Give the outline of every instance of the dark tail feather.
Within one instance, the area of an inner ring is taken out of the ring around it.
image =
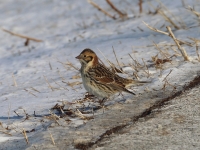
[[[153,81],[137,81],[137,80],[134,82],[139,83],[151,83]]]
[[[135,95],[136,95],[136,94],[130,91],[125,88],[124,91],[125,92]]]

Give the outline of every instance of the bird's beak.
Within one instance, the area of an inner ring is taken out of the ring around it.
[[[81,55],[76,56],[78,57],[74,57],[77,59],[81,59]]]

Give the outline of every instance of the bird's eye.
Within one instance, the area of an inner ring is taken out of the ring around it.
[[[83,56],[86,57],[86,55]]]

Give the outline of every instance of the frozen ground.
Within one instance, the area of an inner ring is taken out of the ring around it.
[[[132,124],[121,130],[115,134],[110,135],[109,137],[105,137],[102,141],[95,145],[94,145],[92,149],[101,150],[110,150],[125,149],[130,150],[147,149],[162,150],[160,149],[187,150],[185,149],[200,150],[200,121],[199,117],[200,113],[200,105],[199,98],[200,86],[188,91],[182,95],[176,98],[171,101],[161,109],[155,110],[152,114],[147,117],[140,119],[136,124]]]
[[[199,38],[199,22],[197,17],[189,11],[183,8],[183,1],[176,1],[172,5],[170,1],[163,1],[164,5],[176,16],[176,20],[171,14],[167,13],[178,25],[180,21],[185,23],[187,29],[172,30],[176,37],[184,41],[188,41],[194,44],[193,46],[183,45],[190,57],[191,62],[184,62],[180,55],[171,58],[172,62],[168,62],[163,65],[162,69],[156,69],[153,65],[151,57],[159,54],[159,59],[165,59],[153,44],[153,41],[158,44],[161,49],[169,57],[176,53],[172,49],[177,49],[172,39],[165,35],[150,30],[141,22],[143,21],[161,30],[166,31],[166,26],[170,25],[160,14],[149,14],[148,11],[155,12],[151,5],[158,6],[158,2],[153,0],[150,3],[144,2],[143,7],[143,13],[139,15],[137,5],[138,1],[116,1],[116,6],[120,9],[124,10],[128,13],[129,19],[122,20],[122,19],[113,20],[107,17],[93,7],[85,1],[74,2],[73,0],[61,0],[57,1],[41,0],[29,1],[21,0],[17,1],[11,0],[1,1],[0,10],[0,23],[2,28],[18,33],[44,40],[40,43],[30,41],[29,46],[24,46],[25,40],[1,31],[0,40],[0,128],[0,142],[2,142],[0,148],[12,148],[14,142],[25,142],[17,147],[18,149],[28,147],[35,144],[39,145],[46,142],[49,147],[56,148],[52,144],[50,139],[49,128],[54,137],[58,142],[60,138],[57,134],[67,130],[67,133],[63,132],[63,137],[75,135],[76,128],[81,129],[85,122],[86,125],[95,122],[79,119],[78,117],[72,118],[67,118],[72,121],[59,120],[63,128],[55,127],[54,121],[43,117],[50,114],[49,110],[57,103],[65,102],[73,102],[84,97],[85,91],[82,86],[78,71],[66,64],[70,62],[79,69],[80,63],[74,58],[85,48],[89,48],[93,49],[104,63],[108,65],[101,52],[113,63],[117,64],[112,48],[113,46],[122,68],[127,72],[129,77],[133,78],[132,74],[136,71],[130,67],[133,61],[129,54],[136,60],[143,65],[142,57],[149,68],[141,67],[137,73],[141,80],[153,80],[150,84],[133,88],[137,95],[133,97],[125,94],[124,98],[117,96],[112,100],[106,103],[110,109],[106,114],[102,114],[102,109],[94,113],[94,117],[102,123],[105,115],[112,117],[112,109],[115,109],[115,102],[123,100],[125,103],[120,110],[130,103],[136,109],[131,116],[127,116],[128,119],[141,113],[157,100],[147,99],[147,97],[155,98],[155,91],[160,99],[168,97],[174,86],[166,85],[166,91],[162,90],[164,82],[163,79],[170,73],[167,78],[170,84],[176,86],[178,92],[182,86],[191,81],[195,76],[199,75],[200,67],[197,57],[195,44],[187,37]],[[108,126],[96,133],[94,139],[98,139],[98,132],[102,133],[111,128],[117,124],[116,115],[113,124],[111,119]],[[95,1],[102,7],[111,13],[116,14],[104,1]],[[185,5],[195,6],[195,10],[199,10],[199,1],[189,1],[184,0]],[[27,135],[29,140],[29,145],[27,145],[21,133],[23,129],[27,131]],[[75,143],[82,143],[74,137]],[[73,145],[69,141],[66,145]],[[117,105],[116,112],[120,108]],[[143,108],[142,103],[147,105]],[[143,101],[137,102],[140,98]]]

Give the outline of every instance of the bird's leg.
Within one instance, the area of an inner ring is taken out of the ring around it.
[[[121,95],[123,99],[125,99],[124,94],[123,96],[122,92],[120,92],[119,95]]]
[[[106,98],[101,99],[103,100],[99,100],[99,104],[102,106],[104,106],[105,99],[106,100],[108,99]]]

